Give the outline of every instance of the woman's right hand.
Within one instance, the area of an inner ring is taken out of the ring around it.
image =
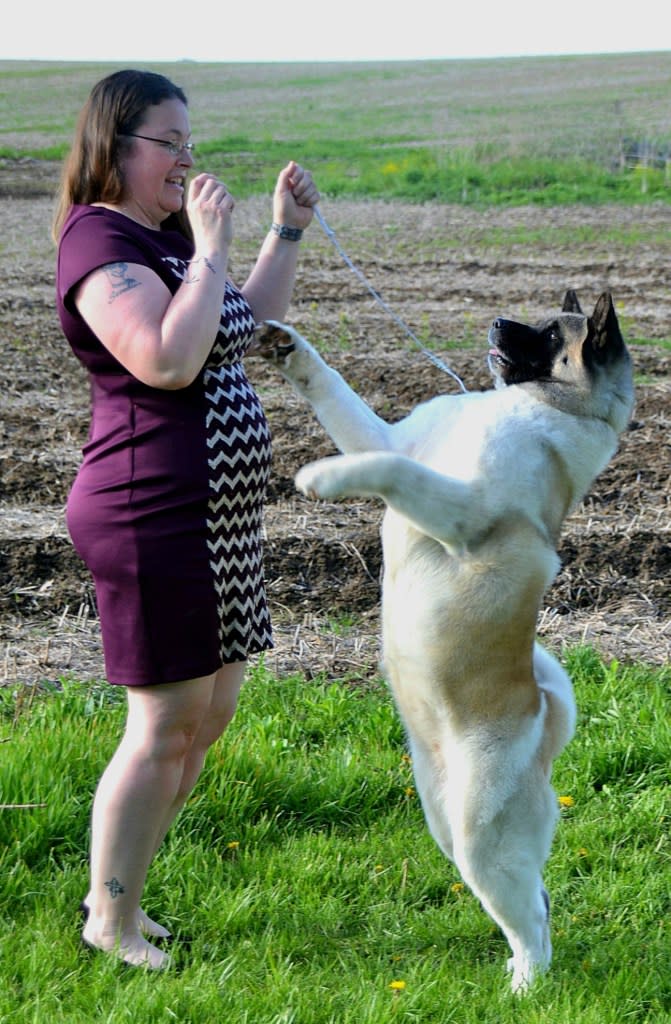
[[[234,200],[223,183],[210,174],[198,174],[190,184],[186,207],[193,232],[195,248],[189,271],[174,296],[155,272],[145,265],[120,263],[102,266],[86,277],[78,288],[74,300],[81,315],[106,348],[132,374],[150,387],[172,390],[189,386],[201,370],[217,335],[225,289],[229,247],[232,239]]]
[[[235,203],[225,184],[211,174],[201,173],[191,180],[188,191],[186,209],[194,236],[195,250],[208,252],[219,251],[230,246],[233,236],[233,212]]]

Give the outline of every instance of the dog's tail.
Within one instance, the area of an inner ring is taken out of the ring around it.
[[[574,735],[576,726],[577,711],[572,684],[570,678],[557,659],[537,643],[534,650],[533,668],[537,684],[547,700],[547,710],[542,748],[542,758],[549,776],[553,760],[558,756]]]

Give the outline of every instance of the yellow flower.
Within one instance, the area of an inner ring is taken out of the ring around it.
[[[406,987],[406,982],[402,980],[393,980],[389,986],[391,990],[398,991],[403,991]]]
[[[582,858],[587,857],[589,852],[586,848],[582,847],[580,848],[579,848],[577,852],[578,856]]]
[[[231,850],[235,850],[238,849],[240,844],[239,841],[231,841],[227,843],[227,849]]]
[[[414,787],[410,786],[407,786],[405,790],[405,794],[407,797],[411,797],[415,795],[415,791]]]
[[[558,797],[559,806],[567,808],[573,807],[575,802],[572,796],[568,795]]]
[[[451,892],[455,894],[461,893],[464,889],[464,884],[460,882],[455,882],[451,887]]]

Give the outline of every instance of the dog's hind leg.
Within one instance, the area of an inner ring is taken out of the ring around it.
[[[542,869],[549,852],[556,816],[556,800],[552,789],[537,769],[508,801],[494,819],[485,825],[471,825],[462,829],[453,821],[455,861],[464,880],[505,935],[512,952],[508,965],[512,973],[511,985],[514,992],[525,992],[536,975],[547,968],[551,959],[551,945],[549,923],[549,898],[542,881]]]
[[[438,748],[431,750],[409,732],[408,737],[415,781],[427,826],[435,842],[446,857],[453,861],[453,849],[452,836],[448,818],[446,812],[445,791],[447,783],[446,769]]]
[[[541,871],[548,855],[557,814],[555,796],[540,765],[531,766],[514,791],[487,823],[479,820],[483,812],[482,786],[492,786],[493,779],[468,779],[470,771],[464,762],[444,754],[443,744],[408,731],[415,781],[429,831],[444,855],[455,864],[465,882],[503,932],[510,946],[512,955],[508,964],[512,974],[512,989],[520,993],[529,986],[536,974],[546,969],[552,959],[549,926],[549,898],[543,884]]]
[[[577,711],[572,684],[570,678],[557,659],[536,642],[534,649],[533,670],[538,686],[545,695],[548,711],[545,727],[545,732],[541,755],[549,778],[553,761],[571,739],[575,731]]]

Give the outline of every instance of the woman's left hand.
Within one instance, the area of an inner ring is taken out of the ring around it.
[[[310,172],[292,161],[279,173],[273,199],[273,220],[278,223],[304,230],[311,222],[313,215],[313,208],[319,201],[320,195],[315,185]]]

